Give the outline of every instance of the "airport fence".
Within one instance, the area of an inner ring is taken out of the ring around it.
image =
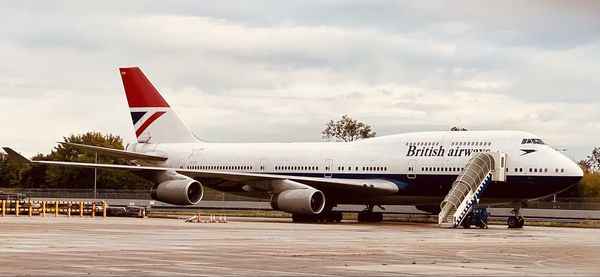
[[[94,199],[94,189],[72,189],[40,188],[0,188],[0,195],[4,195],[4,198],[11,199],[41,198],[80,199]],[[118,190],[98,189],[96,192],[96,199],[132,199],[147,200],[151,199],[150,190]],[[205,187],[205,190],[203,200],[218,201],[268,201],[259,199],[234,195],[213,190]]]
[[[538,209],[555,209],[578,210],[600,210],[600,198],[588,198],[566,197],[549,197],[544,199],[533,201],[529,201],[527,204],[527,208]],[[500,208],[512,208],[512,205],[508,204],[498,204],[496,205],[489,205],[489,207]]]
[[[94,199],[94,193],[93,189],[71,189],[29,188],[0,188],[0,195],[7,199],[45,198],[74,199]],[[561,209],[584,210],[600,210],[600,198],[549,197],[549,198],[533,201],[529,201],[527,207],[537,209]],[[112,190],[100,189],[96,191],[96,199],[135,199],[146,200],[151,199],[149,190]],[[206,187],[203,200],[216,201],[248,201],[255,202],[268,201],[268,199],[261,199],[239,196],[221,192]],[[489,205],[489,207],[500,208],[511,208],[511,204],[501,204],[497,205]]]

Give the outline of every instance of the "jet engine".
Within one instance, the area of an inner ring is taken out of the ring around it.
[[[319,214],[324,209],[325,203],[325,195],[320,191],[315,189],[309,188],[307,189],[293,189],[287,190],[274,194],[271,198],[271,205],[273,209],[288,212],[294,214],[304,214],[308,215]]]
[[[163,202],[176,205],[193,205],[199,203],[203,195],[203,187],[200,182],[187,177],[183,179],[169,180],[160,183],[152,189],[151,194],[152,199]]]

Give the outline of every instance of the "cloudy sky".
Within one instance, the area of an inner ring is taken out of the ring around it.
[[[320,141],[324,124],[345,114],[370,124],[380,135],[418,131],[446,130],[453,126],[462,126],[474,130],[514,129],[533,132],[554,146],[566,149],[565,155],[575,159],[584,158],[600,140],[600,1],[392,1],[258,1],[101,1],[101,7],[80,1],[12,1],[3,3],[0,12],[0,144],[10,146],[27,155],[49,152],[52,146],[64,136],[93,130],[121,135],[128,143],[135,140],[118,70],[119,66],[138,64],[198,137],[208,141],[237,142],[279,141]]]

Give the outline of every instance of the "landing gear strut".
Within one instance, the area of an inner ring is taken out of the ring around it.
[[[518,202],[514,202],[514,209],[510,212],[515,216],[510,216],[507,221],[508,227],[509,228],[521,228],[523,227],[525,222],[524,218],[521,214],[521,208],[527,206],[527,202],[525,201],[516,201]]]
[[[383,221],[383,214],[380,212],[373,212],[374,205],[367,205],[365,209],[365,210],[362,211],[358,213],[357,218],[359,222],[379,222]]]

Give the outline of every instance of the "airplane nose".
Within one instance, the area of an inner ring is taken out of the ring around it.
[[[567,170],[567,174],[570,176],[577,177],[580,179],[583,177],[584,173],[581,167],[576,163],[572,161],[571,161],[569,166]]]

